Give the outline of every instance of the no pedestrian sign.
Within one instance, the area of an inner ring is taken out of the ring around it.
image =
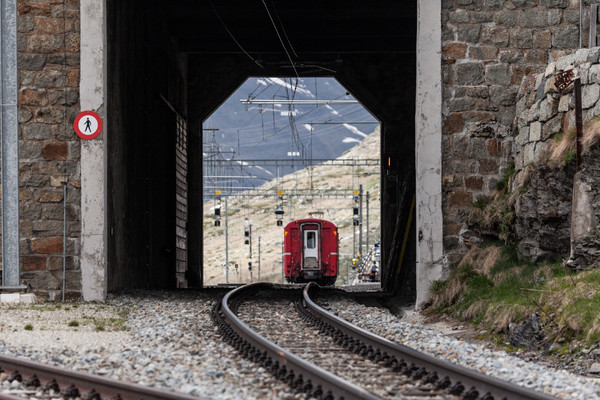
[[[100,133],[102,129],[102,120],[100,116],[96,113],[92,111],[84,111],[79,113],[74,122],[74,129],[76,133],[80,138],[88,140],[96,138]]]

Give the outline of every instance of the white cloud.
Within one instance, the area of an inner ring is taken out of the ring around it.
[[[360,143],[360,140],[359,140],[355,138],[347,137],[343,139],[343,143]]]
[[[291,85],[285,81],[279,78],[277,78],[271,77],[273,78],[269,78],[266,80],[271,82],[271,83],[279,85],[287,88],[291,90],[294,90],[295,85]],[[315,97],[310,90],[304,89],[299,86],[295,89],[297,93],[302,93],[309,96],[314,98]]]
[[[262,86],[267,86],[268,84],[268,82],[266,80],[262,79],[257,79],[257,84],[264,85]]]
[[[343,126],[355,134],[366,138],[368,135],[362,132],[354,126],[350,125],[351,124],[344,123]]]
[[[338,113],[334,108],[327,104],[326,103],[325,107],[330,110],[333,115],[339,115],[339,111]]]
[[[312,130],[312,126],[309,124],[304,124],[303,126],[306,130],[310,132]]]

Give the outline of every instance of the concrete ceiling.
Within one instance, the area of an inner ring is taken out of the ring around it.
[[[190,53],[243,53],[240,46],[254,58],[258,60],[269,59],[268,55],[285,53],[282,41],[294,61],[300,64],[310,62],[309,55],[327,53],[338,56],[348,53],[414,53],[415,45],[414,40],[416,28],[416,5],[412,2],[393,0],[366,1],[362,0],[328,1],[308,0],[300,1],[278,0],[181,0],[155,3],[151,10],[157,20],[162,20],[169,33],[176,41],[179,51]],[[334,63],[340,59],[334,57],[330,61]]]

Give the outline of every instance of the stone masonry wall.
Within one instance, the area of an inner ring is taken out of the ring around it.
[[[20,185],[20,224],[21,280],[30,286],[39,294],[53,298],[62,291],[63,215],[63,185],[67,186],[66,209],[67,220],[66,259],[66,292],[69,297],[79,297],[81,282],[79,263],[80,207],[80,142],[73,130],[73,122],[79,110],[79,61],[80,39],[79,0],[18,0],[19,131]]]
[[[548,63],[579,48],[579,1],[563,0],[442,0],[443,56],[443,177],[444,249],[451,266],[455,265],[467,249],[459,239],[460,229],[477,197],[489,194],[502,176],[511,158],[514,124],[518,90],[523,77],[535,72],[544,71]]]
[[[573,224],[571,215],[575,170],[575,160],[556,160],[552,163],[548,162],[553,142],[557,134],[566,134],[575,130],[575,112],[573,83],[562,91],[557,90],[555,82],[556,73],[579,66],[582,88],[582,115],[584,125],[600,114],[600,47],[589,49],[581,49],[570,55],[564,56],[542,68],[542,72],[524,77],[518,93],[515,141],[513,152],[516,173],[513,182],[513,190],[520,190],[522,194],[516,203],[517,225],[517,234],[519,241],[519,256],[533,260],[556,258],[567,259],[571,246],[571,232]],[[590,189],[596,186],[598,163],[595,158],[585,153],[583,161],[582,179]],[[579,192],[590,192],[575,184]],[[586,210],[585,215],[595,214]],[[592,154],[597,154],[598,150],[593,150]],[[592,199],[600,198],[597,194]]]

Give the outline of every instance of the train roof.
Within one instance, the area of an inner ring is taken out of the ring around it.
[[[299,226],[300,224],[307,223],[332,224],[335,229],[336,225],[330,221],[322,219],[316,218],[306,218],[304,219],[300,219],[294,220],[288,223],[285,227],[285,229],[288,229],[293,226]]]

